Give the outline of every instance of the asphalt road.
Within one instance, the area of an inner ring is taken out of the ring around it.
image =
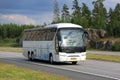
[[[32,62],[28,61],[25,57],[23,57],[21,53],[5,52],[0,52],[0,62],[4,62],[17,65],[18,66],[29,68],[35,70],[39,71],[37,70],[48,72],[50,73],[62,75],[70,78],[73,80],[120,80],[120,63],[109,62],[99,61],[91,60],[87,60],[84,62],[80,62],[76,65],[73,65],[69,63],[57,63],[53,65],[49,64],[49,62],[41,61],[35,60],[37,61]]]

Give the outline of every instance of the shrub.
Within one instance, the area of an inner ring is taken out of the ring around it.
[[[120,51],[120,40],[119,42],[115,42],[113,49],[113,51]]]

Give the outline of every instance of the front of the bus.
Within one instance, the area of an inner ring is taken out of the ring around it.
[[[79,61],[83,61],[86,60],[86,42],[85,44],[86,40],[85,37],[85,33],[84,29],[76,27],[68,27],[66,28],[60,28],[58,31],[58,45],[59,59],[60,61],[67,62],[69,61],[73,63],[74,64],[75,64]]]

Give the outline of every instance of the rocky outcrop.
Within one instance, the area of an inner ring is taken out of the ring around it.
[[[93,40],[99,39],[100,38],[104,38],[106,36],[107,32],[105,30],[101,29],[93,29],[89,28],[85,30],[88,32],[88,39]]]
[[[108,50],[112,50],[114,46],[115,41],[109,40],[105,41],[99,41],[96,43],[96,47],[97,49]]]
[[[107,32],[105,30],[101,29],[88,29],[86,30],[88,33],[87,40],[88,44],[87,42],[88,46],[88,47],[93,48],[105,50],[112,50],[115,43],[115,41],[111,40],[99,40],[106,37]]]

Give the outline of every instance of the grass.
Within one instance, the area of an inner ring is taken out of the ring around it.
[[[0,47],[0,51],[13,52],[21,52],[22,54],[23,50],[24,49],[20,48],[8,47],[7,47]]]
[[[1,65],[0,70],[0,80],[71,80],[63,76],[58,75],[54,75],[49,73],[38,71],[36,71],[24,68],[16,67],[18,66],[3,63],[0,62],[0,67]]]
[[[9,43],[5,42],[7,43],[3,42],[4,43],[0,42],[0,46],[5,47],[17,47],[18,45],[18,44],[14,42]]]
[[[6,38],[4,39],[0,39],[0,46],[3,47],[19,47],[19,44],[15,41],[18,39],[14,38]]]
[[[89,59],[98,60],[109,61],[116,62],[120,62],[120,56],[111,55],[99,54],[87,54],[87,58]]]

